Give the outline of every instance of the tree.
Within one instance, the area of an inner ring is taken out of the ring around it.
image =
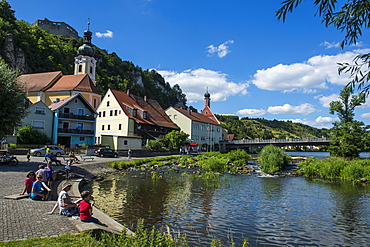
[[[182,145],[184,145],[185,142],[189,135],[183,132],[184,131],[178,131],[174,130],[169,133],[165,135],[165,139],[168,139],[170,144],[169,148],[172,150],[179,150]]]
[[[330,104],[330,114],[334,114],[336,111],[338,116],[342,123],[352,122],[354,117],[354,111],[355,107],[359,106],[364,103],[365,103],[365,93],[361,93],[358,95],[353,95],[353,89],[349,87],[345,87],[341,90],[339,98],[340,100],[336,101],[332,101]]]
[[[340,91],[339,101],[334,101],[330,103],[330,114],[334,114],[337,113],[340,121],[333,123],[334,127],[332,128],[330,137],[331,141],[329,149],[330,154],[334,156],[346,157],[351,158],[358,157],[360,152],[364,150],[368,138],[364,138],[368,135],[363,127],[364,123],[354,120],[354,113],[355,107],[359,106],[365,102],[365,94],[361,92],[358,96],[353,94],[352,88],[346,87]]]
[[[346,45],[356,44],[358,39],[362,34],[362,30],[370,27],[370,1],[366,0],[347,0],[347,4],[345,1],[329,0],[315,0],[314,3],[317,7],[317,15],[321,17],[326,26],[333,26],[346,34],[341,44],[342,48]],[[370,85],[368,85],[370,78],[370,53],[356,56],[353,60],[353,64],[345,63],[339,63],[339,73],[346,72],[350,73],[352,80],[346,85],[355,88],[356,84],[358,89],[363,91],[368,95],[370,91]],[[285,22],[287,14],[293,11],[296,7],[302,3],[302,0],[285,0],[281,8],[276,13],[277,18]],[[339,9],[339,12],[334,10]]]
[[[37,130],[33,129],[34,128],[30,125],[26,125],[26,126],[19,127],[18,130],[17,135],[19,139],[19,142],[23,144],[44,144],[51,143],[51,141],[47,136],[47,135]]]
[[[268,145],[270,146],[265,146],[262,150],[258,159],[259,165],[261,166],[261,170],[266,173],[272,174],[276,172],[280,171],[287,167],[291,159],[292,158],[281,149],[282,148],[272,146]]]
[[[17,70],[9,68],[4,61],[0,58],[0,104],[1,108],[0,113],[0,138],[12,132],[15,127],[18,126],[26,114],[27,103],[23,85],[17,80],[18,72]]]

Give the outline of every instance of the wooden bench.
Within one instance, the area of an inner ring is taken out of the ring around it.
[[[94,159],[94,157],[90,156],[80,156],[80,159],[83,161],[89,160],[93,161]]]

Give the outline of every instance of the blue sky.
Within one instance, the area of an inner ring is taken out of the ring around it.
[[[94,34],[92,42],[99,47],[118,54],[122,59],[130,61],[144,69],[156,69],[172,85],[179,84],[187,97],[188,103],[199,110],[203,109],[203,97],[207,86],[211,97],[211,109],[218,114],[230,114],[242,117],[259,117],[271,120],[291,120],[320,128],[325,127],[330,128],[337,117],[329,114],[329,102],[337,99],[339,92],[348,81],[348,75],[337,76],[337,62],[350,62],[358,54],[369,52],[370,46],[367,42],[369,36],[366,30],[356,46],[349,46],[342,50],[339,46],[345,35],[332,27],[326,28],[319,17],[315,17],[316,10],[311,1],[304,1],[293,13],[289,14],[285,23],[279,22],[275,16],[275,11],[279,9],[281,1],[263,0],[256,1],[244,0],[121,0],[91,1],[69,0],[60,1],[48,0],[8,0],[18,19],[22,19],[31,23],[36,20],[47,18],[53,21],[64,21],[76,29],[82,37],[89,17],[91,24],[90,29]],[[356,119],[370,125],[370,103],[356,109]]]

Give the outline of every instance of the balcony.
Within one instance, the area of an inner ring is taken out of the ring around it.
[[[93,115],[76,115],[72,113],[60,113],[59,116],[59,118],[77,119],[80,120],[89,120],[94,121],[94,119],[95,119]]]
[[[79,134],[94,135],[94,130],[86,130],[74,129],[62,128],[58,128],[58,133],[66,133]]]

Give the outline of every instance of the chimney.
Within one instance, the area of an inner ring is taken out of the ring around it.
[[[191,115],[191,110],[189,106],[187,109],[188,114]]]
[[[147,96],[144,96],[144,101],[147,102]]]
[[[130,96],[130,90],[128,88],[127,93],[127,95]]]

